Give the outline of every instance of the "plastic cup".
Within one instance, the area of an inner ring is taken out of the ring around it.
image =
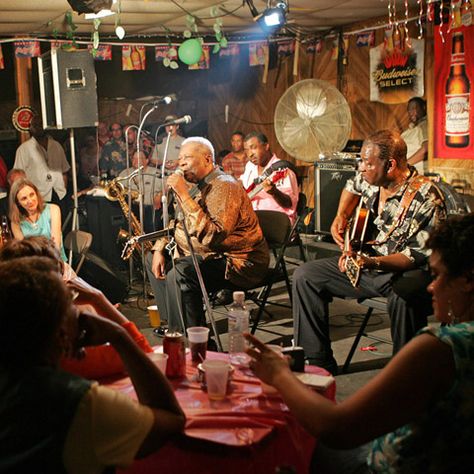
[[[207,343],[209,335],[209,329],[205,327],[191,327],[187,329],[188,338],[192,361],[193,364],[197,364],[203,362],[206,358],[207,347]]]
[[[151,327],[159,327],[161,324],[160,316],[157,305],[152,305],[147,307]]]
[[[211,400],[223,400],[226,395],[229,372],[229,365],[227,361],[217,360],[204,360],[203,365],[205,372],[208,398]]]
[[[166,369],[168,357],[168,354],[164,353],[153,352],[148,354],[148,356],[155,364],[164,375],[166,373]]]

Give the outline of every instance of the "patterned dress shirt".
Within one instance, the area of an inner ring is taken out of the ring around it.
[[[396,253],[402,253],[418,266],[423,265],[426,261],[428,254],[425,244],[431,230],[436,226],[438,222],[446,217],[446,211],[442,194],[433,182],[427,180],[416,192],[403,219],[392,232],[390,232],[398,216],[401,202],[404,194],[409,184],[418,174],[414,167],[410,166],[410,175],[405,184],[392,196],[387,199],[380,214],[378,215],[379,187],[369,185],[363,178],[360,172],[355,177],[348,180],[345,189],[350,193],[360,195],[374,218],[373,222],[375,229],[373,237],[378,244],[372,245],[377,255],[388,255]]]
[[[251,203],[244,189],[235,179],[216,169],[194,187],[190,194],[195,196],[183,202],[182,206],[186,224],[195,253],[206,259],[219,258],[223,257],[227,259],[225,278],[235,285],[244,288],[250,288],[259,283],[264,277],[268,268],[269,256],[268,248]],[[175,231],[174,238],[177,244],[174,257],[186,256],[190,254],[182,222],[178,219],[175,223]],[[155,244],[153,250],[158,251],[163,251],[168,243],[168,239],[160,239]]]

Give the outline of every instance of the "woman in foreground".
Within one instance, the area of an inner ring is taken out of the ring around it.
[[[0,472],[11,473],[38,472],[99,473],[109,466],[126,467],[136,458],[152,453],[173,436],[181,432],[184,426],[184,415],[166,378],[119,324],[101,317],[78,312],[72,303],[72,293],[63,282],[54,261],[44,257],[23,257],[0,263],[0,427]],[[109,342],[120,355],[135,388],[139,403],[120,393],[60,370],[58,366],[61,356],[66,353],[75,354],[84,346],[100,345]]]
[[[246,336],[255,347],[247,351],[252,358],[251,367],[262,380],[278,389],[289,408],[306,429],[330,448],[346,449],[360,447],[350,452],[349,466],[338,468],[338,451],[333,451],[329,463],[333,472],[389,472],[466,472],[472,469],[474,458],[474,317],[474,214],[450,218],[434,230],[427,243],[432,252],[429,260],[434,279],[427,289],[432,295],[434,314],[437,320],[447,326],[436,328],[425,328],[397,354],[381,372],[364,387],[342,403],[335,405],[323,397],[309,390],[293,376],[287,362],[252,336]],[[316,454],[314,466],[316,472],[328,472],[326,463]],[[365,469],[358,461],[368,454]],[[362,445],[373,440],[372,445]]]

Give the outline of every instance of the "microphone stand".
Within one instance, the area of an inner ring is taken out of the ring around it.
[[[219,334],[217,330],[216,323],[212,311],[207,291],[196,255],[186,224],[186,219],[181,206],[177,201],[178,215],[181,214],[182,218],[181,223],[182,223],[186,239],[188,245],[194,268],[196,272],[198,280],[203,297],[209,321],[210,321],[213,333],[216,339],[216,344],[219,352],[223,352],[223,350]],[[180,317],[183,330],[185,331],[185,326],[182,311],[180,298],[178,299],[178,303],[181,310],[180,313]]]
[[[139,203],[139,213],[140,229],[143,235],[144,208],[143,207],[143,193],[144,187],[142,167],[140,165],[138,169],[138,173]],[[139,125],[137,135],[137,153],[140,157],[140,138],[142,129],[145,122],[148,116],[154,111],[158,108],[158,104],[153,103],[151,108],[145,113]],[[146,296],[146,267],[144,247],[141,243],[142,270],[143,274],[143,295]]]
[[[128,184],[128,202],[129,210],[127,218],[128,220],[128,231],[130,235],[133,235],[132,227],[131,223],[132,205],[131,188],[130,184],[132,179],[130,177],[127,182]],[[127,170],[130,166],[129,148],[128,133],[128,129],[134,129],[138,130],[138,127],[135,125],[129,125],[125,130],[126,154]],[[129,259],[129,283],[130,288],[133,280],[133,259]],[[137,139],[139,143],[139,136],[137,131]]]

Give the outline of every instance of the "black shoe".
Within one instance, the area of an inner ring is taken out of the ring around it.
[[[153,334],[158,337],[164,337],[165,333],[167,329],[167,327],[165,326],[159,326],[153,329]]]
[[[214,300],[215,305],[220,306],[225,306],[231,304],[233,301],[233,293],[231,290],[227,289],[221,289],[217,294],[215,299]]]

